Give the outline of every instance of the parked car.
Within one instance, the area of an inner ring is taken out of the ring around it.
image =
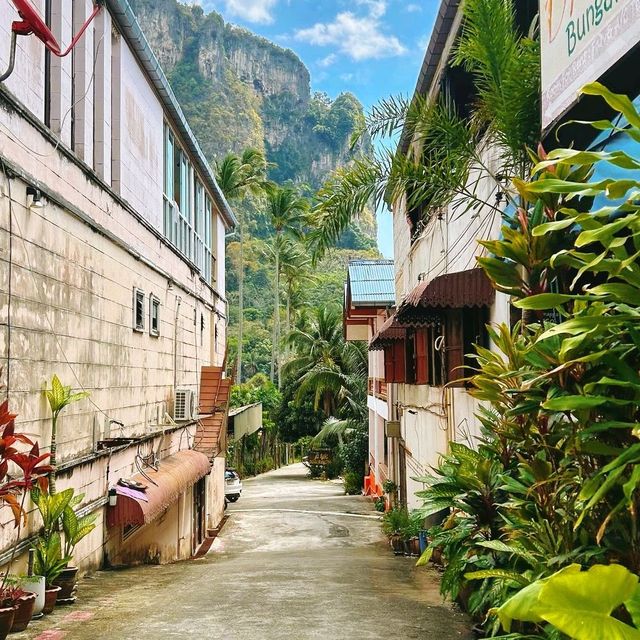
[[[227,468],[225,471],[225,499],[231,502],[236,502],[240,497],[242,490],[242,483],[238,474],[235,470]]]

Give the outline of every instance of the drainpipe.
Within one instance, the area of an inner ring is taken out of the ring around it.
[[[177,345],[178,323],[179,311],[182,300],[181,296],[177,296],[176,301],[176,308],[174,320],[174,343],[173,347],[174,364],[174,379],[173,383],[174,393],[174,401],[175,399],[175,394],[177,387]]]

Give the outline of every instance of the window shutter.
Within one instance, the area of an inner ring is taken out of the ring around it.
[[[427,338],[427,331],[423,328],[418,328],[415,333],[415,348],[416,370],[416,384],[427,384],[428,380],[428,361]]]
[[[384,348],[384,363],[385,381],[388,383],[393,382],[394,365],[393,358],[393,354],[392,347],[388,346]]]
[[[406,379],[406,373],[405,340],[399,340],[393,344],[394,357],[393,362],[394,365],[393,382],[405,383]]]
[[[447,382],[454,383],[454,386],[463,386],[463,382],[456,382],[466,375],[463,368],[464,362],[463,328],[462,315],[462,310],[453,310],[448,314],[445,332],[445,339]]]

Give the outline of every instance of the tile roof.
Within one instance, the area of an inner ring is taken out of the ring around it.
[[[347,286],[350,292],[352,305],[376,305],[393,306],[395,302],[395,280],[393,260],[373,260],[360,259],[349,261]]]

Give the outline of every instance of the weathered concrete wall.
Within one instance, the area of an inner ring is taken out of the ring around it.
[[[185,259],[163,239],[163,107],[126,43],[117,33],[112,38],[110,18],[106,15],[89,28],[74,64],[75,93],[94,82],[102,104],[94,104],[92,90],[76,109],[71,150],[71,58],[52,64],[51,121],[51,133],[62,134],[60,141],[48,134],[44,124],[44,46],[34,37],[19,39],[18,65],[5,87],[14,95],[0,94],[0,383],[6,384],[12,410],[19,414],[17,427],[39,441],[44,452],[50,440],[50,413],[42,391],[56,373],[66,385],[87,390],[91,397],[66,408],[58,424],[58,464],[72,466],[59,474],[58,489],[70,486],[85,494],[85,504],[105,497],[111,483],[134,474],[135,447],[97,459],[93,453],[96,440],[111,436],[144,436],[170,426],[163,416],[172,410],[174,386],[198,390],[200,366],[221,363],[225,354],[224,223],[214,210],[217,281],[211,289]],[[101,506],[96,530],[77,547],[76,560],[85,569],[99,566],[108,539]],[[179,429],[167,435],[158,435],[144,445],[167,455],[189,446],[186,431]],[[63,45],[69,42],[72,28],[67,0],[53,0],[53,27]],[[10,24],[18,15],[8,1],[0,6],[0,67],[7,65]],[[165,558],[172,559],[170,538],[183,558],[182,538],[190,537],[192,500],[186,492],[180,518],[190,530],[168,532]],[[224,460],[217,463],[209,520],[216,525],[221,516]],[[144,331],[134,331],[134,288],[144,291]],[[150,296],[160,299],[159,337],[150,336]],[[44,194],[44,208],[31,207],[25,189],[37,184]],[[0,529],[0,550],[17,535],[10,525]],[[30,514],[23,536],[36,531],[40,523],[29,504]],[[91,6],[90,0],[73,3],[79,21]],[[8,510],[0,510],[0,525],[9,522]],[[110,420],[121,421],[125,427],[109,426]],[[36,0],[35,5],[42,11],[44,0]],[[110,95],[116,98],[111,105],[104,104]]]

